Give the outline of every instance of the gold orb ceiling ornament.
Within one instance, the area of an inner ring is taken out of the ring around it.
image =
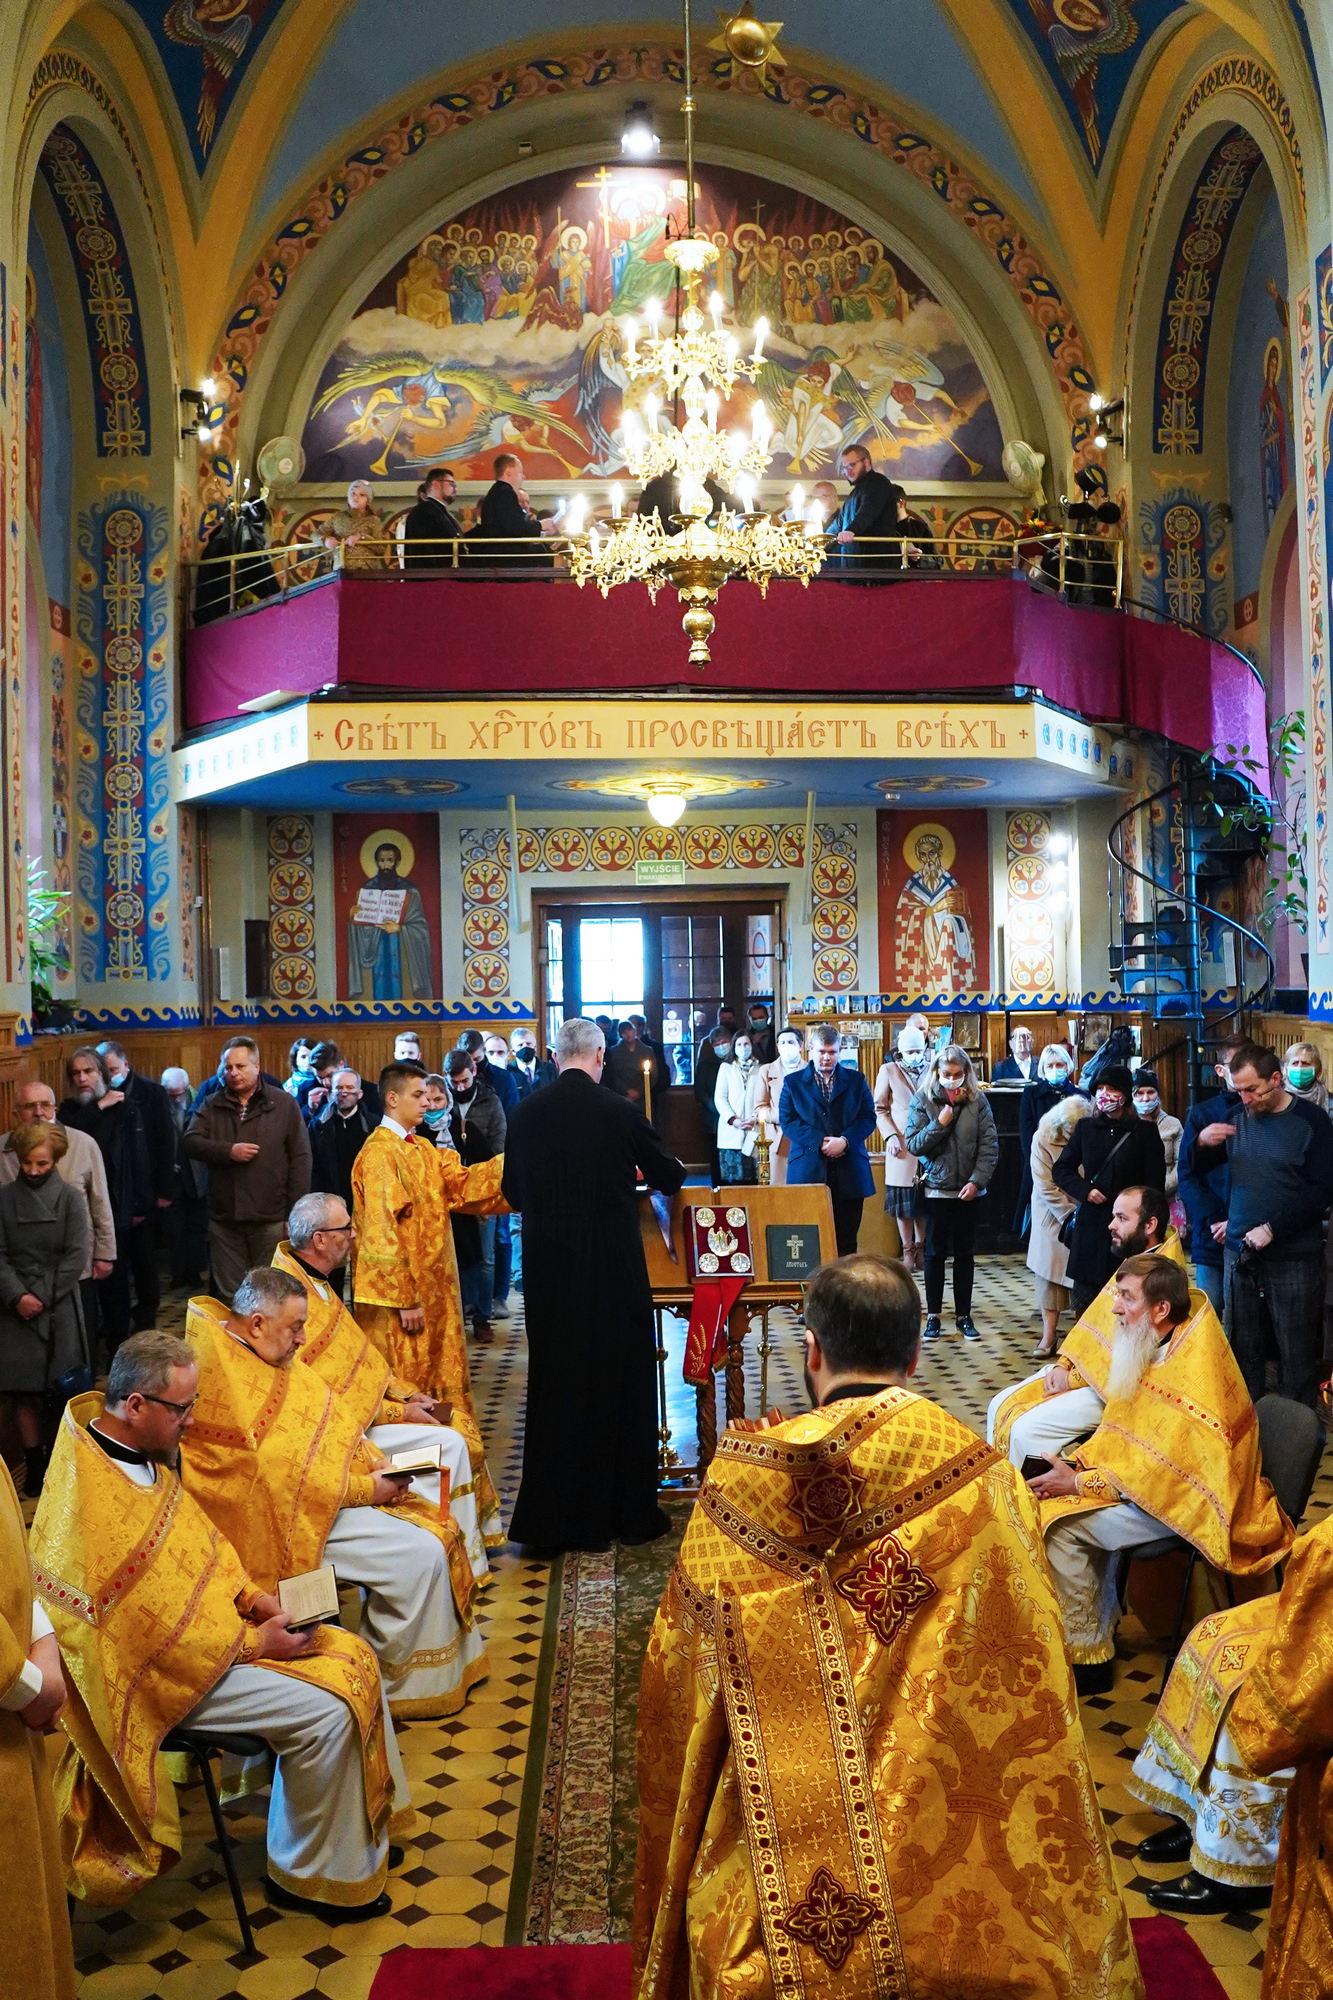
[[[714,798],[736,792],[766,789],[768,780],[741,778],[725,774],[686,772],[659,768],[646,771],[558,781],[559,789],[599,794],[610,798],[649,802],[653,797],[680,796],[686,804],[706,798]]]
[[[755,71],[761,83],[765,81],[768,68],[785,69],[785,60],[776,46],[776,39],[784,24],[779,21],[761,21],[756,17],[750,0],[746,0],[738,13],[730,15],[720,11],[717,17],[723,31],[707,45],[731,58],[735,75],[735,65]]]

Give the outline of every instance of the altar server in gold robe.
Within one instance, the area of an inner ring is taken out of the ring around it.
[[[352,1412],[336,1400],[320,1377],[295,1359],[304,1339],[308,1292],[300,1279],[266,1265],[247,1272],[230,1308],[207,1297],[191,1300],[186,1325],[199,1362],[199,1401],[182,1459],[185,1486],[234,1544],[251,1574],[267,1590],[282,1579],[332,1563],[340,1583],[366,1587],[362,1629],[378,1658],[392,1715],[397,1719],[449,1716],[464,1705],[469,1688],[488,1671],[484,1645],[472,1615],[473,1576],[458,1525],[381,1470]]]
[[[500,1189],[504,1155],[466,1169],[453,1149],[439,1147],[420,1129],[426,1108],[426,1084],[417,1065],[391,1064],[378,1078],[385,1117],[358,1154],[352,1172],[357,1248],[353,1285],[355,1315],[397,1375],[423,1386],[475,1421],[457,1268],[450,1212],[484,1215],[507,1212]]]
[[[386,1716],[374,1654],[359,1638],[329,1626],[293,1633],[275,1598],[248,1575],[235,1549],[182,1488],[173,1466],[192,1419],[198,1377],[190,1347],[174,1335],[149,1330],[123,1343],[113,1360],[106,1392],[77,1397],[65,1410],[30,1538],[35,1585],[58,1637],[69,1693],[62,1723],[68,1738],[55,1779],[64,1855],[72,1893],[94,1904],[120,1904],[177,1862],[183,1849],[177,1801],[161,1744],[171,1729],[198,1727],[262,1736],[277,1757],[266,1831],[270,1898],[337,1923],[387,1914],[388,1825],[395,1801]]]
[[[920,1298],[904,1267],[858,1254],[823,1269],[804,1302],[808,1380],[817,1408],[796,1420],[729,1428],[711,1465],[652,1631],[638,1701],[640,1826],[632,1944],[636,2000],[760,2000],[779,1992],[862,2000],[885,1995],[967,1993],[970,2000],[1142,2000],[1142,1983],[1096,1795],[1033,1503],[1006,1459],[908,1385],[919,1355]]]
[[[378,1348],[343,1303],[340,1280],[355,1235],[350,1216],[340,1195],[310,1194],[296,1204],[289,1218],[289,1237],[276,1251],[272,1263],[304,1284],[309,1302],[301,1361],[319,1375],[339,1403],[349,1410],[373,1449],[386,1454],[439,1443],[442,1471],[448,1474],[447,1508],[462,1534],[474,1577],[481,1583],[490,1580],[486,1547],[503,1545],[505,1538],[475,1419],[393,1375]],[[414,1491],[439,1512],[441,1504],[441,1472],[417,1473]]]
[[[1116,1585],[1119,1551],[1177,1534],[1217,1570],[1252,1577],[1270,1572],[1289,1549],[1294,1532],[1262,1473],[1256,1415],[1239,1368],[1209,1302],[1190,1288],[1184,1269],[1164,1256],[1145,1255],[1125,1260],[1115,1274],[1114,1333],[1102,1420],[1091,1437],[1032,1481],[1080,1693],[1108,1692],[1113,1683],[1114,1637],[1119,1611]]]
[[[24,1523],[9,1470],[0,1458],[0,1800],[0,1929],[7,1979],[24,2000],[73,2000],[76,1982],[59,1836],[44,1736],[54,1729],[67,1693],[50,1617],[35,1600]]]
[[[1036,1374],[991,1399],[986,1436],[1020,1468],[1027,1456],[1051,1456],[1098,1426],[1104,1409],[1115,1325],[1113,1275],[1070,1331],[1055,1359]],[[1184,1248],[1170,1220],[1170,1203],[1162,1191],[1134,1185],[1115,1197],[1108,1232],[1117,1259],[1156,1252],[1185,1269]]]

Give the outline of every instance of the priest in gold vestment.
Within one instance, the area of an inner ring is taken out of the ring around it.
[[[293,1633],[275,1598],[249,1576],[235,1550],[182,1487],[172,1465],[189,1426],[198,1379],[190,1347],[171,1334],[146,1331],[120,1345],[104,1396],[90,1392],[65,1410],[31,1535],[34,1584],[58,1637],[69,1692],[56,1792],[68,1886],[93,1904],[120,1904],[179,1860],[182,1844],[178,1806],[161,1743],[172,1729],[193,1726],[264,1737],[276,1756],[267,1834],[270,1899],[337,1923],[385,1915],[390,1810],[411,1811],[373,1654],[356,1636],[328,1626]]]
[[[1028,1456],[1049,1456],[1098,1427],[1104,1410],[1115,1328],[1113,1275],[1073,1326],[1051,1365],[991,1399],[986,1436],[1020,1468]],[[1161,1190],[1132,1185],[1115,1197],[1108,1231],[1118,1260],[1153,1252],[1186,1269],[1184,1247],[1170,1220],[1170,1201]]]
[[[1216,1569],[1237,1576],[1263,1576],[1284,1558],[1294,1533],[1261,1469],[1257,1417],[1237,1363],[1208,1300],[1190,1287],[1185,1270],[1165,1256],[1142,1255],[1125,1260],[1115,1273],[1115,1326],[1103,1417],[1091,1436],[1031,1481],[1081,1694],[1108,1692],[1113,1678],[1119,1552],[1177,1534]]]
[[[346,1405],[373,1447],[386,1454],[440,1441],[443,1468],[449,1474],[448,1509],[462,1534],[474,1576],[479,1583],[490,1580],[486,1548],[503,1545],[505,1535],[476,1420],[393,1374],[379,1348],[342,1302],[341,1270],[354,1240],[354,1230],[346,1205],[339,1195],[320,1193],[304,1196],[289,1216],[289,1238],[274,1252],[273,1265],[300,1280],[308,1294],[308,1314],[300,1360],[318,1373],[336,1399]],[[438,1510],[441,1502],[441,1474],[417,1474],[414,1489]]]
[[[501,1192],[503,1154],[467,1169],[453,1150],[439,1147],[419,1130],[427,1105],[423,1075],[415,1066],[392,1064],[380,1073],[379,1087],[386,1115],[357,1155],[352,1172],[357,1249],[353,1286],[355,1316],[398,1376],[422,1385],[475,1424],[457,1265],[450,1222],[451,1211],[483,1215],[507,1212]]]
[[[24,1523],[8,1468],[0,1458],[0,1800],[0,1928],[7,1979],[24,2000],[73,2000],[76,1981],[57,1819],[44,1742],[63,1706],[66,1690],[52,1623],[34,1596]]]
[[[920,1295],[902,1266],[858,1255],[824,1268],[810,1284],[805,1303],[808,1380],[817,1408],[799,1419],[729,1429],[713,1460],[650,1637],[639,1698],[640,1829],[632,1951],[636,2000],[764,2000],[799,1993],[849,2000],[967,1993],[969,2000],[1142,2000],[1142,1983],[1094,1787],[1034,1504],[1004,1457],[907,1385],[919,1353]]]
[[[456,1712],[487,1669],[485,1648],[472,1611],[473,1576],[458,1524],[389,1476],[349,1407],[296,1358],[304,1339],[308,1300],[302,1281],[269,1265],[247,1272],[230,1309],[206,1297],[190,1301],[186,1328],[199,1362],[199,1400],[182,1458],[184,1485],[234,1544],[251,1575],[265,1588],[329,1562],[341,1583],[366,1587],[362,1629],[377,1657],[393,1717],[440,1717]]]

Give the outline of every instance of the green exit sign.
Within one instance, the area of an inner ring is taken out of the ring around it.
[[[685,864],[683,858],[640,860],[636,862],[636,885],[641,886],[683,886],[685,881]]]

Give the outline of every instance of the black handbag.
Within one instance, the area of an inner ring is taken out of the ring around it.
[[[1079,1202],[1063,1220],[1058,1231],[1058,1242],[1067,1248],[1071,1246],[1083,1204]],[[1106,1171],[1116,1154],[1127,1141],[1131,1134],[1127,1131],[1116,1143],[1089,1185],[1094,1188],[1102,1173]]]

